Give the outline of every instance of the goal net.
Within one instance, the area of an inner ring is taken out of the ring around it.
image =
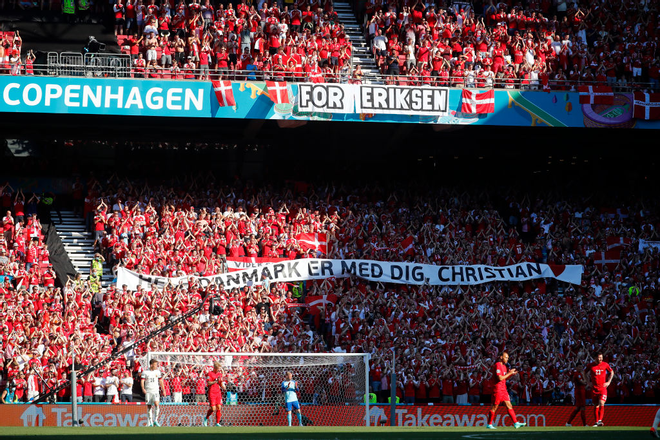
[[[297,397],[300,404],[303,426],[368,426],[374,424],[373,416],[370,412],[368,393],[368,354],[327,353],[323,354],[279,353],[196,353],[150,352],[140,359],[143,370],[147,370],[152,359],[158,360],[166,390],[161,390],[159,423],[163,426],[198,426],[203,424],[209,407],[207,392],[207,374],[213,370],[213,364],[218,361],[222,366],[222,375],[226,388],[221,409],[221,425],[226,426],[286,426],[288,422],[282,385],[287,372],[291,372],[298,385]],[[292,414],[293,425],[298,425],[297,414]],[[215,425],[215,414],[209,422]]]

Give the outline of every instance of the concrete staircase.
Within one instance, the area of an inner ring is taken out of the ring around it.
[[[380,73],[374,59],[371,49],[368,45],[363,27],[357,20],[350,4],[346,2],[334,2],[333,5],[339,19],[344,26],[347,34],[350,38],[353,48],[352,60],[354,66],[360,64],[364,75],[364,82],[371,82],[369,77]]]
[[[90,276],[91,264],[95,254],[94,245],[94,235],[86,230],[85,222],[83,218],[78,216],[72,211],[61,211],[61,222],[57,213],[51,211],[51,217],[57,233],[64,245],[66,251],[76,271],[82,275],[85,280]],[[114,278],[110,268],[104,263],[103,274],[101,279],[102,287],[108,287]]]

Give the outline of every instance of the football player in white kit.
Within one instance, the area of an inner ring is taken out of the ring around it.
[[[141,384],[142,390],[145,395],[145,401],[147,405],[148,415],[148,422],[147,426],[161,426],[158,422],[159,412],[160,389],[164,388],[161,371],[158,369],[159,363],[156,359],[151,359],[149,366],[149,370],[144,371],[141,376]]]

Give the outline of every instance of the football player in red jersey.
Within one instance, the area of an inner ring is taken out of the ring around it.
[[[594,411],[596,423],[592,426],[603,426],[604,406],[607,399],[607,389],[614,377],[614,373],[609,364],[603,361],[603,354],[599,352],[596,356],[596,361],[587,367],[587,374],[590,378],[592,388],[593,398],[595,404]]]
[[[574,418],[580,411],[581,418],[584,426],[586,426],[586,386],[587,382],[585,376],[584,370],[582,366],[578,366],[572,377],[575,387],[574,391],[575,401],[575,407],[576,407],[569,417],[566,427],[571,425]]]
[[[503,402],[507,408],[513,423],[513,426],[517,429],[526,425],[526,423],[518,422],[515,412],[511,404],[509,395],[506,386],[506,380],[512,376],[518,374],[516,368],[509,370],[507,366],[509,355],[506,351],[499,356],[498,361],[493,368],[493,381],[495,382],[495,386],[492,397],[493,397],[493,404],[490,409],[487,429],[496,429],[493,424],[495,419],[495,415],[499,404]]]
[[[224,373],[219,362],[215,362],[213,371],[212,371],[207,374],[208,396],[210,406],[204,421],[205,426],[209,426],[209,419],[213,412],[216,412],[216,426],[221,426],[221,420],[222,392],[226,390],[226,386],[223,380]]]

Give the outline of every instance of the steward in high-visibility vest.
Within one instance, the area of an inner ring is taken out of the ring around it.
[[[631,297],[636,296],[634,297],[639,297],[641,290],[636,286],[630,286],[628,289],[628,295]]]
[[[75,0],[63,0],[63,13],[66,14],[70,15],[74,15],[76,12]]]
[[[92,260],[91,265],[91,272],[95,272],[100,275],[103,273],[103,262],[104,260],[100,254],[96,254],[94,259]]]
[[[294,283],[292,290],[292,297],[297,298],[301,298],[303,294],[303,287],[302,282],[298,282],[300,283]]]

